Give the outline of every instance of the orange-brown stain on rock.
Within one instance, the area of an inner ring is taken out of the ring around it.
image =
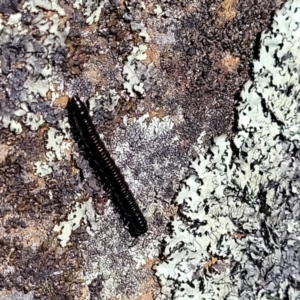
[[[67,106],[68,100],[69,98],[66,96],[59,96],[59,97],[55,99],[54,104],[56,106],[62,109],[63,109]]]
[[[26,67],[26,63],[24,62],[16,62],[13,67],[16,69],[22,69]]]
[[[214,265],[218,262],[218,258],[216,257],[212,257],[210,260],[205,263],[203,267],[205,268],[209,268]]]
[[[45,136],[47,133],[50,127],[50,124],[48,123],[44,123],[39,129],[37,133],[36,139],[36,143],[39,145],[43,144],[44,146],[44,142]]]
[[[17,296],[19,296],[19,294],[15,289],[9,290],[8,290],[4,288],[0,290],[0,299],[21,299]],[[1,13],[0,15],[1,17]]]
[[[0,235],[1,239],[9,236],[10,240],[14,239],[18,240],[19,243],[23,245],[23,247],[29,247],[35,249],[37,249],[47,237],[48,232],[49,228],[51,228],[53,223],[50,218],[44,221],[44,223],[38,222],[34,220],[26,220],[26,228],[19,227],[15,228],[10,228],[8,232],[2,233]],[[12,219],[14,219],[14,215],[8,213],[5,217],[0,219],[0,227],[4,226]],[[9,257],[6,258],[9,259]]]
[[[223,58],[221,62],[222,65],[226,72],[229,72],[235,70],[238,66],[240,62],[240,59],[237,57],[232,56],[230,53],[226,53],[226,54]]]
[[[170,210],[167,212],[167,216],[170,217],[174,217],[177,213],[179,208],[177,207],[179,206],[171,206]]]
[[[96,68],[94,64],[87,62],[85,65],[84,75],[88,78],[88,80],[94,84],[103,83],[101,84],[106,84],[106,83],[101,77],[101,73],[100,75],[99,69]]]
[[[66,159],[69,161],[73,161],[74,164],[73,158],[72,160],[73,148],[72,146],[73,142],[74,141],[68,140],[67,141],[70,146],[66,149],[65,148],[64,154],[66,155]],[[77,169],[73,163],[72,168],[71,174],[73,175],[78,173],[79,172],[78,167]]]
[[[75,298],[79,300],[84,300],[88,298],[89,292],[88,288],[86,287],[82,287],[80,291],[78,291],[82,294],[78,297]]]
[[[220,69],[220,72],[218,76],[218,81],[221,82],[225,82],[227,73],[231,72],[235,72],[239,66],[240,60],[239,58],[234,56],[227,52],[223,58],[217,62],[215,66],[216,68]]]
[[[152,110],[149,112],[149,116],[151,120],[152,119],[155,117],[156,117],[161,120],[162,119],[167,115],[166,111],[162,109],[154,109],[156,110]]]
[[[142,288],[142,295],[135,299],[138,300],[152,300],[154,299],[153,295],[153,291],[157,290],[158,288],[158,284],[153,278],[149,278],[149,280],[145,281]],[[152,271],[153,264],[154,265],[157,261],[158,263],[159,259],[158,257],[154,257],[154,258],[146,260],[146,264],[142,267]]]
[[[142,266],[145,268],[148,269],[152,269],[152,268],[154,264],[155,263],[159,261],[159,258],[157,257],[153,257],[155,258],[149,259],[146,260],[146,264]]]
[[[7,156],[11,153],[14,152],[14,147],[4,144],[0,144],[0,164],[4,162],[5,161]]]
[[[218,17],[217,18],[217,23],[220,25],[222,25],[228,21],[230,21],[235,17],[237,13],[236,9],[238,2],[238,0],[223,0],[219,7],[218,6],[217,13]]]
[[[152,44],[149,48],[148,46],[145,52],[147,56],[146,60],[143,62],[147,65],[149,65],[152,61],[155,65],[155,66],[159,68],[160,66],[160,53],[159,46],[156,44]]]
[[[153,300],[153,293],[150,291],[145,294],[137,298],[136,300]]]
[[[246,233],[242,232],[234,232],[232,235],[233,238],[238,239],[242,239],[246,237]]]
[[[145,282],[144,283],[142,286],[142,295],[134,299],[135,300],[152,300],[154,299],[153,295],[153,291],[158,289],[157,283],[155,282],[153,278],[151,278]]]

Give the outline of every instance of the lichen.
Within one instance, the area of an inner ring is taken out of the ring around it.
[[[131,27],[133,31],[138,31],[138,30],[140,31],[139,36],[143,37],[146,43],[149,43],[151,40],[151,38],[147,32],[147,29],[144,23],[143,22],[139,23],[135,22],[131,22]]]
[[[14,101],[14,110],[2,109],[0,116],[0,120],[3,127],[12,130],[18,134],[24,131],[22,124],[29,126],[31,130],[37,130],[44,122],[43,116],[38,110],[33,112],[32,107],[39,97],[46,98],[48,93],[55,88],[51,85],[52,77],[55,72],[52,65],[51,58],[59,48],[64,46],[64,42],[69,30],[68,22],[62,29],[62,18],[65,14],[63,10],[56,2],[38,1],[28,1],[23,4],[23,14],[19,13],[11,14],[8,19],[2,21],[0,34],[1,38],[0,46],[3,50],[3,54],[1,60],[1,70],[4,75],[10,74],[9,78],[10,86],[8,93]],[[21,18],[30,11],[37,14],[31,14],[29,27]],[[39,36],[46,35],[45,39],[40,40],[32,36],[28,31],[36,29]],[[40,8],[49,9],[54,11],[49,18],[42,12]],[[5,102],[1,105],[5,108]],[[11,102],[7,107],[12,105]]]
[[[297,237],[300,226],[299,188],[300,144],[299,125],[300,117],[299,112],[300,30],[298,23],[300,16],[300,2],[290,0],[276,13],[270,30],[261,35],[260,58],[254,62],[253,81],[248,81],[242,90],[240,102],[237,108],[238,113],[237,132],[231,141],[224,135],[215,138],[213,147],[205,155],[201,155],[190,164],[196,173],[185,181],[175,201],[179,208],[179,212],[172,223],[172,233],[166,240],[166,246],[163,253],[165,259],[157,268],[156,274],[160,281],[163,293],[170,299],[226,299],[274,299],[298,299],[300,295],[298,288],[300,275],[297,254],[300,249],[300,244]],[[217,261],[225,263],[223,268],[207,267],[207,262],[213,257],[218,257]]]
[[[74,208],[70,212],[66,220],[61,223],[56,225],[53,229],[54,233],[55,232],[61,233],[57,237],[60,241],[61,247],[65,247],[70,238],[71,233],[79,227],[82,222],[89,225],[88,232],[93,232],[96,228],[97,215],[94,209],[92,199],[91,197],[88,201],[82,203],[78,202]]]
[[[84,1],[84,2],[81,0],[76,0],[73,5],[73,6],[75,9],[79,9],[83,6],[84,13],[83,13],[86,18],[86,23],[90,25],[99,21],[100,15],[102,10],[104,6],[108,1],[106,0],[96,2],[90,1],[92,0]]]
[[[70,143],[66,140],[66,136],[59,130],[55,128],[51,127],[50,127],[47,133],[47,139],[46,148],[48,151],[46,155],[47,155],[49,161],[52,161],[54,156],[59,160],[63,159],[62,158],[67,156],[66,154],[70,147]]]
[[[25,291],[33,297],[43,299],[118,299],[143,297],[152,299],[159,293],[158,285],[154,282],[151,266],[159,254],[159,244],[167,230],[168,215],[174,213],[171,201],[185,173],[192,150],[203,151],[214,132],[227,132],[234,102],[231,97],[248,76],[247,66],[252,56],[252,48],[247,46],[266,23],[275,4],[262,0],[256,6],[239,1],[236,17],[226,23],[226,28],[215,25],[217,14],[210,3],[205,4],[192,1],[164,1],[157,5],[151,1],[30,1],[4,1],[0,3],[0,131],[1,136],[0,159],[0,287],[6,289],[14,297],[15,291]],[[73,140],[66,110],[68,98],[75,93],[88,103],[93,122],[116,162],[120,167],[148,221],[149,231],[134,242],[112,205],[110,194],[92,171],[81,148]],[[224,53],[239,58],[239,64],[231,68],[224,67]],[[226,269],[228,263],[213,257],[210,267],[220,271]]]
[[[36,169],[35,174],[39,176],[43,177],[52,173],[52,170],[50,166],[45,162],[44,162],[39,161],[35,163],[35,167]]]
[[[141,79],[144,73],[146,73],[146,67],[140,62],[144,60],[145,60],[147,56],[145,52],[146,52],[147,46],[145,45],[141,45],[138,47],[133,47],[131,54],[128,56],[126,64],[124,64],[123,73],[123,74],[125,78],[124,88],[129,92],[130,96],[135,96],[136,91],[140,94],[143,94],[145,90],[144,89],[144,85]]]

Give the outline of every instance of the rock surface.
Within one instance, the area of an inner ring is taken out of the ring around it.
[[[171,225],[172,233],[166,240],[166,246],[163,253],[165,261],[156,268],[164,294],[171,299],[299,299],[300,295],[299,287],[300,281],[299,261],[300,245],[299,239],[300,219],[300,207],[299,203],[300,187],[299,179],[300,155],[299,112],[300,72],[300,1],[287,1],[283,8],[276,12],[271,29],[263,32],[261,37],[259,59],[254,62],[253,79],[245,83],[237,110],[238,116],[235,137],[229,141],[224,134],[214,139],[214,145],[205,155],[201,155],[190,166],[197,172],[186,180],[175,201],[179,208],[178,213]]]
[[[198,164],[193,163],[194,170],[188,168],[190,161],[207,150],[213,138],[225,133],[236,141],[244,139],[235,137],[231,127],[235,120],[234,109],[240,89],[249,78],[251,63],[258,53],[257,35],[270,24],[272,14],[284,1],[260,1],[217,0],[203,1],[77,1],[4,0],[0,5],[0,299],[158,299],[164,295],[177,293],[176,287],[166,282],[160,287],[152,270],[153,264],[159,260],[162,240],[169,234],[167,224],[178,208],[171,204],[183,179],[187,177],[192,187],[198,189]],[[126,178],[149,223],[149,232],[134,242],[111,203],[110,195],[91,169],[82,152],[73,140],[65,107],[69,97],[76,93],[88,103],[93,120],[101,136]],[[275,123],[274,132],[293,122],[292,114],[289,123],[283,120],[288,111],[277,112],[278,107],[271,109],[267,96],[264,105],[268,113],[265,126]],[[227,261],[230,255],[214,258],[212,251],[199,258],[214,268],[228,272]],[[242,228],[234,234],[253,236],[254,225],[245,232],[244,222],[240,220]],[[189,226],[198,216],[185,220],[181,207],[177,220]],[[246,132],[250,116],[245,115],[238,128]],[[177,204],[186,202],[183,189],[176,199]],[[229,146],[223,137],[220,156]],[[236,260],[236,270],[242,270],[242,257]],[[292,147],[288,133],[281,133],[287,140],[286,147]],[[295,87],[283,87],[292,98]],[[215,199],[209,205],[209,215],[218,203]],[[222,220],[227,218],[224,205],[224,216],[218,219],[221,227],[226,225]],[[265,235],[269,234],[270,223],[265,223]],[[241,165],[247,165],[244,156],[240,155]],[[215,180],[228,180],[226,173]],[[269,240],[257,232],[257,239]],[[261,73],[259,66],[255,65],[257,77]],[[250,151],[251,145],[244,145],[245,152]],[[247,93],[254,94],[255,90],[248,88]],[[279,159],[286,153],[282,147]],[[250,211],[245,214],[245,219],[252,215]],[[284,217],[280,215],[276,222],[281,222]],[[290,62],[290,54],[284,58]],[[232,221],[231,228],[238,226]],[[241,112],[247,109],[240,105]],[[224,232],[224,242],[228,237]],[[272,98],[275,92],[269,91]]]

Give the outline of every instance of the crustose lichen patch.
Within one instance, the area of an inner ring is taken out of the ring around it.
[[[185,181],[175,201],[179,208],[179,213],[171,224],[171,235],[166,240],[163,262],[157,266],[156,273],[160,281],[163,293],[169,299],[256,299],[299,299],[299,263],[298,254],[300,247],[298,236],[300,227],[299,184],[300,149],[299,120],[300,30],[299,26],[300,10],[299,1],[290,0],[276,13],[270,30],[261,35],[259,59],[254,62],[253,80],[246,83],[241,93],[241,98],[237,107],[238,119],[235,137],[231,141],[224,135],[215,138],[214,145],[207,154],[201,156],[190,164],[196,173]]]

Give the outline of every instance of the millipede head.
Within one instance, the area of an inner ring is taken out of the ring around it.
[[[85,105],[80,99],[78,95],[76,95],[72,96],[69,100],[68,105],[70,109],[76,110],[77,113],[83,112],[87,111],[87,109]]]

